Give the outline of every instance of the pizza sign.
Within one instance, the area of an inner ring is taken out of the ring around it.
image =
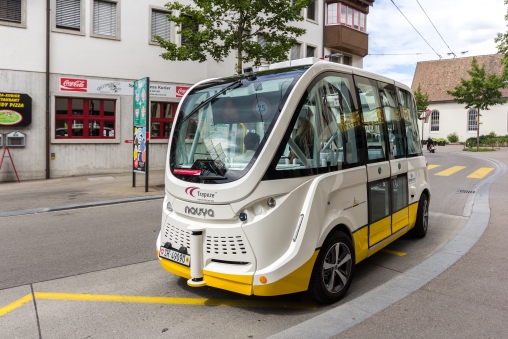
[[[20,127],[23,126],[27,126],[31,124],[32,107],[32,100],[30,96],[26,94],[14,93],[6,93],[0,92],[0,126],[10,126],[15,125]]]

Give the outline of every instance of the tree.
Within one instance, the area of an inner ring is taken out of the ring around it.
[[[473,57],[471,69],[467,71],[472,78],[468,80],[461,78],[460,84],[456,86],[453,91],[447,91],[448,94],[453,96],[455,101],[459,103],[464,104],[466,109],[472,108],[476,109],[478,113],[477,120],[477,151],[479,146],[479,137],[481,110],[489,110],[489,106],[491,106],[504,103],[505,101],[501,99],[502,94],[498,89],[503,87],[503,77],[493,73],[487,73],[484,65],[479,66],[477,60]]]
[[[499,54],[503,54],[504,56],[501,62],[502,62],[503,66],[503,77],[504,79],[508,79],[508,32],[504,32],[506,33],[497,33],[497,35],[495,39],[494,39],[497,44],[498,42],[497,49],[498,47],[498,52]],[[505,20],[508,21],[508,10],[505,16]],[[508,4],[508,0],[505,0],[503,3]]]
[[[169,2],[165,6],[171,13],[167,15],[168,20],[175,23],[178,28],[184,42],[180,47],[173,42],[155,37],[165,52],[161,54],[162,58],[169,60],[190,60],[204,62],[209,56],[216,61],[223,61],[232,51],[236,50],[238,60],[235,69],[238,74],[242,74],[242,67],[244,62],[253,62],[253,66],[259,66],[263,60],[269,63],[287,60],[287,54],[295,42],[296,38],[306,33],[305,29],[292,26],[288,23],[304,20],[301,14],[302,10],[316,0],[193,0],[194,5],[183,5],[178,2]]]
[[[417,110],[419,113],[419,120],[423,119],[423,114],[427,108],[429,104],[429,94],[427,93],[422,93],[421,88],[421,84],[419,83],[416,91],[414,95],[416,102]]]

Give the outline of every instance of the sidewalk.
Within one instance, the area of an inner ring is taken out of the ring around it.
[[[161,197],[164,193],[164,171],[149,171],[149,179],[148,192],[145,192],[145,174],[136,173],[136,187],[132,187],[132,172],[122,173],[79,176],[42,180],[0,183],[0,213],[5,212],[49,208],[59,206],[88,204],[93,203],[101,203],[105,201],[114,201],[124,199],[137,199]]]

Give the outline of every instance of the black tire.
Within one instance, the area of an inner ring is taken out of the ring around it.
[[[334,231],[329,234],[320,250],[319,254],[314,265],[309,285],[309,293],[312,298],[321,303],[329,304],[340,300],[346,293],[352,282],[355,268],[355,259],[354,248],[350,238],[345,233],[338,231]]]
[[[411,232],[414,237],[418,238],[422,238],[426,235],[428,228],[428,215],[429,201],[427,195],[423,192],[419,201],[417,213],[417,217],[415,225]]]

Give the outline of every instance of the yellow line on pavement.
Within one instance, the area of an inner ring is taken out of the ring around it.
[[[465,166],[454,166],[435,174],[437,176],[449,176],[467,167]]]
[[[191,305],[214,306],[247,307],[270,308],[282,308],[309,309],[314,310],[318,308],[313,301],[305,301],[297,302],[274,300],[239,300],[196,298],[159,297],[149,296],[133,296],[113,295],[91,294],[54,293],[48,292],[35,292],[36,299],[61,300],[95,301],[108,302],[135,303],[160,304],[172,304]]]
[[[29,294],[1,308],[0,309],[0,317],[20,307],[28,302],[32,301],[32,296],[33,295]]]
[[[426,166],[428,167],[428,170],[430,170],[440,166],[442,165],[438,165],[432,164],[434,165],[430,165]]]
[[[401,257],[406,255],[408,253],[402,252],[386,249],[384,249],[380,251],[387,253]]]
[[[494,169],[495,168],[484,168],[482,167],[468,176],[467,177],[467,178],[471,178],[480,179],[484,177]]]

